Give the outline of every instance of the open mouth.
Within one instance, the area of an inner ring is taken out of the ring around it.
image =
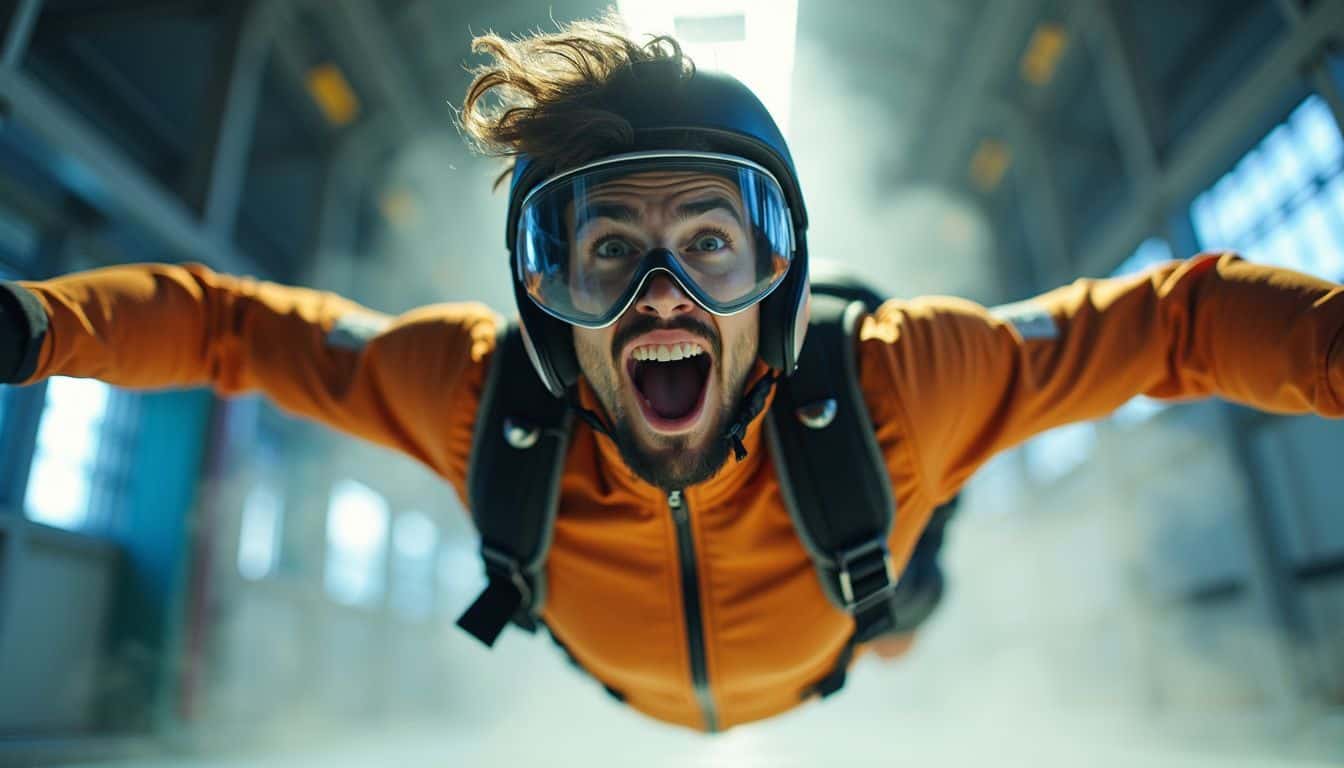
[[[700,345],[692,342],[665,344],[650,344],[634,347],[627,362],[627,370],[645,418],[651,426],[660,431],[675,431],[687,428],[695,423],[703,409],[712,360]]]

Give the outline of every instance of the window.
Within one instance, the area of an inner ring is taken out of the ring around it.
[[[1209,250],[1235,250],[1255,261],[1294,269],[1337,281],[1344,277],[1344,140],[1326,102],[1316,94],[1304,100],[1291,114],[1209,189],[1195,198],[1189,211],[1200,247]]]
[[[109,385],[90,379],[55,377],[47,381],[45,402],[39,425],[32,466],[26,489],[24,508],[29,518],[37,522],[72,530],[82,530],[104,525],[122,496],[129,466],[130,441],[133,435],[133,423],[130,412],[131,398],[115,392]]]
[[[243,503],[237,558],[237,565],[241,575],[248,580],[257,580],[270,575],[276,566],[283,513],[283,502],[281,496],[273,489],[265,485],[257,485],[248,494]]]
[[[393,583],[390,597],[393,609],[399,614],[410,619],[427,619],[433,611],[438,530],[433,521],[423,512],[412,510],[400,514],[396,519],[393,530]]]
[[[387,504],[377,492],[357,482],[345,480],[334,487],[328,511],[325,586],[330,597],[341,604],[365,606],[376,604],[382,596],[385,578],[384,574],[389,516]]]

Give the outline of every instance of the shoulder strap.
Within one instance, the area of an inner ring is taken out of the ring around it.
[[[457,622],[460,627],[491,647],[509,620],[532,632],[545,598],[545,562],[551,543],[572,416],[564,401],[553,397],[545,388],[528,359],[521,331],[515,321],[502,328],[479,405],[468,475],[470,510],[481,537],[488,586]]]
[[[814,563],[824,591],[835,605],[854,616],[856,624],[854,643],[869,640],[898,626],[892,601],[896,581],[887,542],[895,514],[895,503],[886,469],[858,382],[855,345],[858,322],[865,311],[864,303],[816,293],[812,300],[810,327],[796,372],[781,382],[767,422],[767,436],[785,502],[797,532]]]

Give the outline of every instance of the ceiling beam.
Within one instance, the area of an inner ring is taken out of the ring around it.
[[[928,144],[920,152],[926,157],[925,174],[936,182],[962,187],[965,176],[965,160],[984,127],[981,118],[985,104],[993,98],[992,90],[1006,70],[1013,70],[1023,42],[1045,7],[1043,0],[996,0],[985,5],[965,50],[969,52],[945,92],[945,98],[934,107],[922,135],[930,138]]]
[[[288,12],[289,0],[250,0],[236,4],[225,14],[206,99],[203,134],[195,144],[199,148],[191,159],[191,171],[188,175],[186,198],[200,213],[207,228],[223,239],[231,238],[238,218],[267,62]]]
[[[1340,130],[1344,133],[1344,97],[1339,84],[1332,75],[1329,66],[1329,51],[1321,50],[1309,66],[1312,85],[1325,101],[1331,111]],[[1296,29],[1306,22],[1305,10],[1303,0],[1278,0],[1277,4],[1290,27]]]
[[[324,17],[333,20],[331,32],[343,46],[352,53],[350,60],[362,65],[396,124],[406,137],[414,136],[424,132],[430,123],[423,97],[417,92],[401,48],[396,42],[394,33],[376,7],[367,0],[334,0],[315,6]]]
[[[10,16],[8,27],[4,41],[3,53],[0,57],[0,66],[6,69],[17,69],[20,65],[32,36],[37,17],[43,5],[43,0],[22,0]]]
[[[1320,3],[1304,13],[1303,22],[1291,28],[1289,34],[1265,51],[1253,71],[1173,148],[1164,167],[1158,172],[1150,198],[1138,200],[1110,221],[1091,241],[1092,245],[1082,252],[1079,264],[1081,275],[1107,275],[1144,239],[1154,233],[1150,210],[1170,211],[1171,205],[1189,200],[1227,169],[1243,139],[1247,119],[1256,119],[1278,105],[1285,94],[1302,83],[1304,68],[1311,65],[1331,44],[1344,38],[1344,3]]]
[[[1132,39],[1123,33],[1112,0],[1083,0],[1081,6],[1087,10],[1081,16],[1081,33],[1094,54],[1104,102],[1117,137],[1126,170],[1134,184],[1139,196],[1150,196],[1159,172],[1159,158],[1155,143],[1156,107],[1148,84],[1141,76]]]
[[[1045,139],[1038,127],[1022,109],[1014,105],[1000,104],[993,110],[993,117],[1004,133],[1004,137],[1015,151],[1017,167],[1013,172],[1013,179],[1024,188],[1026,194],[1021,197],[1020,206],[1030,243],[1028,257],[1036,276],[1034,290],[1043,291],[1071,278],[1076,267],[1072,262],[1073,246],[1054,167]]]
[[[81,34],[94,33],[110,27],[122,27],[152,18],[180,18],[190,16],[214,16],[225,11],[232,0],[225,2],[218,0],[119,0],[115,3],[103,3],[91,6],[68,6],[62,7],[58,4],[45,10],[44,23],[49,23],[62,33],[74,33]]]
[[[22,72],[0,68],[0,95],[11,122],[33,134],[39,147],[51,155],[43,160],[64,186],[100,209],[125,215],[181,256],[201,261],[216,269],[234,273],[263,274],[227,240],[216,235],[201,224],[183,202],[157,182],[113,144],[99,134],[87,121]]]

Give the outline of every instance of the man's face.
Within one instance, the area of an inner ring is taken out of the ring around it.
[[[715,316],[701,307],[667,274],[653,274],[640,295],[616,322],[602,329],[573,328],[579,365],[608,415],[618,447],[632,471],[664,490],[680,489],[712,477],[725,463],[730,446],[722,435],[739,404],[757,353],[758,309],[755,305],[730,317]],[[604,280],[604,270],[619,276],[620,264],[656,248],[667,248],[708,275],[721,254],[753,247],[736,189],[721,178],[705,174],[650,172],[606,183],[588,195],[585,211],[573,219],[571,268],[576,283]]]

